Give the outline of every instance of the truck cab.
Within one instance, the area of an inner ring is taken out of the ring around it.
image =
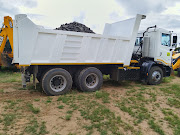
[[[136,40],[135,46],[134,49],[133,55],[141,55],[141,57],[152,59],[152,60],[167,66],[171,66],[171,60],[173,48],[174,48],[173,45],[177,44],[177,36],[174,36],[171,31],[166,30],[161,28],[156,28],[156,27],[144,32],[142,31],[138,33]]]

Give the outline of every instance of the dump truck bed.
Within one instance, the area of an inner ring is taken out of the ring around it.
[[[134,45],[140,24],[141,20],[146,17],[142,15],[138,15],[134,18],[123,21],[118,22],[111,24],[106,24],[102,35],[98,34],[94,34],[68,31],[46,29],[33,23],[26,15],[16,15],[13,28],[14,56],[13,63],[17,63],[21,66],[38,65],[78,65],[89,64],[123,64],[128,67],[132,56]]]

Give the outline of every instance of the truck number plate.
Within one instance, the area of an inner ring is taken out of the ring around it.
[[[0,47],[3,41],[4,37],[1,37],[0,35]]]

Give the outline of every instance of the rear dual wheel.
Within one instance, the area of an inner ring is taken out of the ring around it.
[[[48,71],[44,74],[40,82],[42,86],[43,91],[49,96],[54,96],[64,94],[68,92],[72,87],[72,78],[69,72],[64,69],[60,68],[56,68]],[[103,83],[103,76],[100,70],[96,68],[92,67],[89,67],[77,72],[74,78],[75,80],[74,79],[75,84],[79,90],[86,92],[92,92],[98,90],[99,90]]]
[[[71,89],[72,85],[72,78],[69,72],[64,69],[60,68],[54,68],[56,69],[52,69],[46,72],[45,74],[42,78],[42,83],[41,81],[43,90],[48,96],[54,96],[64,94],[66,93]]]
[[[94,67],[89,67],[87,68],[86,68],[78,72],[77,73],[75,76],[74,80],[75,84],[79,90],[86,92],[92,92],[100,89],[103,83],[103,76],[100,70]]]

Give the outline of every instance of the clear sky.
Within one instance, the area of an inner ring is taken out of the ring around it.
[[[149,26],[157,25],[159,27],[164,28],[170,31],[174,31],[176,33],[180,35],[180,0],[0,0],[0,24],[3,20],[3,17],[8,15],[14,17],[15,14],[27,14],[36,24],[44,26],[48,28],[54,28],[58,27],[62,24],[67,23],[74,21],[79,21],[77,22],[83,23],[89,27],[94,31],[101,34],[103,30],[105,23],[110,23],[133,17],[137,14],[144,14],[148,17],[142,21],[141,25],[141,29],[145,29]]]

